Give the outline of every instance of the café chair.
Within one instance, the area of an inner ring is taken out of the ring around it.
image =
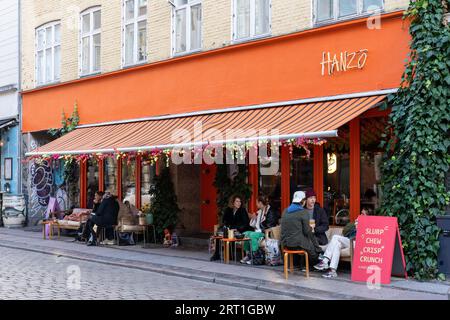
[[[288,267],[289,269],[292,274],[294,270],[293,257],[294,254],[304,255],[305,256],[306,266],[306,277],[309,278],[309,265],[308,254],[306,251],[302,250],[291,250],[285,249],[283,250],[284,260],[284,273],[286,281],[288,278]]]

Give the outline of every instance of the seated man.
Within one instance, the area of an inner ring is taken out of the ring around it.
[[[306,207],[305,209],[307,210],[310,216],[310,221],[314,221],[314,234],[320,246],[321,245],[327,245],[328,241],[326,234],[326,232],[329,228],[329,221],[328,216],[323,208],[321,208],[316,199],[316,193],[311,189],[306,191],[305,195]]]
[[[294,195],[292,203],[284,212],[281,221],[281,243],[286,249],[293,250],[305,250],[308,254],[309,259],[311,264],[314,264],[322,251],[316,239],[310,226],[310,216],[308,211],[304,209],[302,203],[305,197],[305,193],[301,191],[296,191]]]
[[[349,248],[351,244],[351,240],[356,237],[356,233],[357,219],[355,222],[351,222],[347,224],[344,228],[342,232],[342,236],[336,235],[333,236],[324,254],[322,259],[319,263],[314,266],[314,268],[321,271],[324,270],[329,270],[322,277],[331,278],[337,277],[337,272],[336,272],[340,258],[340,254],[342,249]],[[360,215],[369,215],[369,210],[366,208],[362,208]]]
[[[105,193],[99,207],[96,212],[92,214],[90,218],[86,224],[86,229],[89,236],[88,246],[95,246],[97,241],[96,237],[96,233],[94,229],[95,224],[99,227],[106,228],[106,237],[109,242],[113,241],[112,226],[117,224],[117,220],[119,209],[119,204],[115,196],[110,195],[109,193]]]

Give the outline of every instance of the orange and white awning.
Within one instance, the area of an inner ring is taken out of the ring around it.
[[[238,141],[244,141],[276,139],[283,140],[300,137],[309,138],[337,137],[337,129],[376,105],[384,99],[386,95],[377,95],[366,97],[352,98],[300,104],[271,107],[187,116],[156,117],[150,120],[123,123],[92,126],[82,126],[67,134],[27,154],[27,156],[103,153],[142,151],[157,149],[165,149],[188,145],[204,145],[212,142],[219,143],[230,143]],[[230,139],[226,132],[234,130],[234,136]]]

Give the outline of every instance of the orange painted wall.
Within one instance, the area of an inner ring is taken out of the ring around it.
[[[274,38],[248,43],[174,59],[126,70],[24,92],[23,99],[23,132],[32,132],[60,126],[61,111],[71,112],[75,101],[78,103],[81,122],[83,124],[212,109],[264,103],[392,88],[398,87],[408,50],[409,35],[408,26],[401,18],[401,12],[384,15],[380,30],[369,30],[366,25],[366,19],[362,19]],[[368,49],[368,60],[363,70],[356,69],[330,76],[321,76],[322,51],[334,53],[357,51],[361,49]]]

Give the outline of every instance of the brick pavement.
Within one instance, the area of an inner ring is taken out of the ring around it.
[[[265,292],[279,293],[302,298],[317,299],[424,299],[437,300],[448,299],[449,283],[433,282],[422,282],[393,278],[391,286],[382,286],[379,290],[369,290],[365,284],[354,283],[349,280],[347,275],[342,275],[337,279],[322,279],[318,273],[312,273],[312,277],[307,279],[299,272],[285,280],[280,268],[266,268],[238,265],[227,265],[207,261],[209,255],[205,252],[156,248],[122,247],[113,249],[109,247],[87,247],[81,244],[71,242],[72,238],[63,238],[57,241],[42,240],[39,233],[0,228],[0,246],[8,246],[14,248],[20,247],[27,250],[34,250],[51,254],[61,254],[65,256],[96,261],[107,264],[131,267],[135,269],[156,271],[166,275],[170,275],[206,281],[215,281],[219,283],[259,290]]]
[[[278,295],[242,288],[237,289],[226,285],[158,274],[159,273],[114,266],[39,253],[0,247],[0,299],[20,299],[47,300],[76,299],[86,300],[109,299],[124,299],[129,300],[152,299],[188,300],[203,299],[242,299],[294,299],[291,297]]]

